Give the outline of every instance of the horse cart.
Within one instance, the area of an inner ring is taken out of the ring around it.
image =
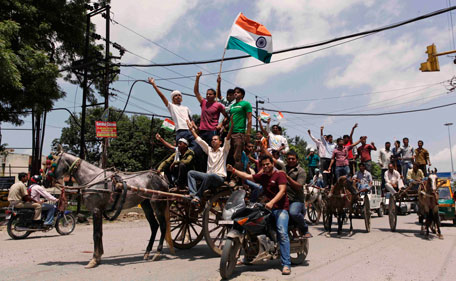
[[[431,228],[435,234],[437,232],[439,238],[443,238],[440,231],[440,222],[438,210],[438,197],[436,189],[433,187],[434,181],[430,178],[420,182],[417,190],[410,185],[409,187],[401,189],[395,194],[390,196],[388,206],[389,224],[392,232],[396,232],[397,223],[398,207],[396,203],[397,201],[399,206],[404,202],[414,203],[419,207],[417,212],[419,219],[419,221],[422,225],[421,232],[424,233],[424,229],[426,226],[426,236],[429,236],[429,228]]]
[[[349,185],[350,186],[354,185],[343,175],[334,186],[333,190],[333,194],[329,195],[329,191],[327,189],[323,194],[323,204],[324,208],[323,213],[323,223],[325,231],[329,233],[331,232],[332,219],[334,215],[338,222],[338,234],[340,235],[342,230],[342,226],[348,215],[348,218],[350,222],[350,232],[353,232],[352,219],[353,215],[361,213],[365,223],[366,232],[370,232],[371,224],[371,210],[369,196],[357,194],[351,194]],[[366,191],[360,194],[369,193]]]

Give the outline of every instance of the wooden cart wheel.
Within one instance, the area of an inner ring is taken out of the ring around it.
[[[203,215],[203,229],[204,237],[207,243],[207,244],[214,253],[220,256],[222,252],[226,236],[232,225],[222,225],[218,224],[219,220],[223,220],[222,215],[223,210],[228,199],[231,194],[231,190],[225,190],[216,194],[210,198],[206,205]]]
[[[397,212],[396,203],[394,197],[395,196],[390,196],[389,201],[388,211],[389,215],[389,222],[391,231],[393,232],[396,230],[397,218]]]
[[[190,249],[200,242],[203,237],[203,225],[202,216],[203,208],[190,203],[190,201],[172,201],[170,205],[170,223],[172,239],[175,247],[179,249]]]
[[[364,209],[363,207],[365,225],[366,229],[366,232],[370,232],[371,226],[371,214],[369,198],[367,194],[364,197]]]
[[[313,203],[308,206],[307,214],[310,221],[314,224],[318,222],[317,219],[317,211],[315,207],[314,203]]]

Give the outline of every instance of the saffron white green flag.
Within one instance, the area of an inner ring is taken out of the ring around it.
[[[283,119],[284,116],[283,115],[280,111],[278,113],[274,114],[274,116],[278,121],[279,119],[279,121]]]
[[[271,59],[273,50],[272,41],[272,36],[265,26],[261,25],[261,24],[249,19],[240,13],[236,19],[231,29],[226,46],[226,49],[235,49],[243,51],[252,56],[265,63],[269,63]]]
[[[260,115],[261,120],[266,121],[268,121],[270,118],[270,114],[269,114],[265,112],[261,112]]]
[[[175,130],[175,123],[171,120],[167,118],[163,121],[163,122],[161,126],[161,128],[165,128],[164,129],[169,131],[171,132]]]

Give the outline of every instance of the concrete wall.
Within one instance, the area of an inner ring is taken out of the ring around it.
[[[30,160],[31,156],[27,154],[11,153],[11,152],[4,155],[0,155],[0,176],[14,176],[17,183],[18,180],[17,177],[18,173],[23,172],[28,173]]]

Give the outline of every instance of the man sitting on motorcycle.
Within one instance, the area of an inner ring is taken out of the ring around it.
[[[25,173],[19,173],[18,176],[19,182],[12,185],[9,191],[8,198],[9,204],[10,202],[10,207],[19,208],[33,208],[35,212],[33,220],[33,225],[37,227],[40,223],[41,215],[41,204],[33,200],[28,193],[25,183],[27,183],[28,179],[28,175]]]
[[[52,225],[54,216],[55,208],[54,204],[45,204],[44,201],[39,200],[41,196],[48,200],[53,202],[58,201],[58,199],[51,195],[44,187],[40,185],[41,180],[41,176],[37,175],[33,175],[31,179],[32,184],[31,184],[29,188],[32,199],[42,204],[41,207],[43,211],[46,210],[48,211],[46,219],[44,223],[43,224],[44,227],[48,227]]]
[[[243,179],[253,181],[262,185],[263,189],[263,195],[266,203],[265,207],[271,210],[275,218],[276,222],[279,243],[280,247],[281,261],[283,267],[282,272],[283,275],[287,275],[291,274],[290,242],[288,234],[288,226],[289,216],[288,212],[289,206],[289,201],[286,193],[287,185],[287,179],[284,173],[278,171],[274,166],[272,158],[267,155],[260,156],[260,163],[262,170],[260,173],[253,175],[237,170],[230,165],[227,166],[227,170],[231,172],[236,176]]]

